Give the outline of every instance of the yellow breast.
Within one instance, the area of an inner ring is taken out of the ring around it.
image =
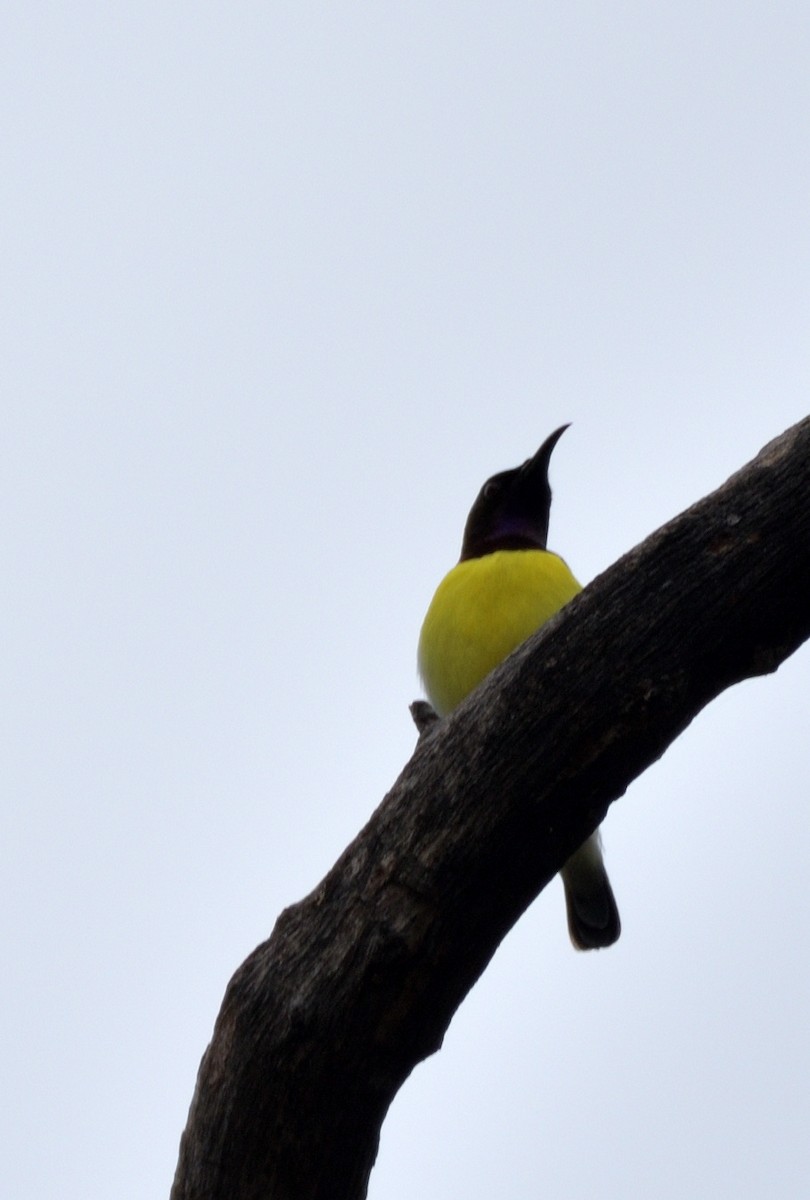
[[[433,598],[421,630],[418,653],[419,672],[431,704],[441,716],[452,709],[485,678],[487,674],[582,589],[563,560],[552,552],[537,550],[505,550],[458,563],[442,580]]]

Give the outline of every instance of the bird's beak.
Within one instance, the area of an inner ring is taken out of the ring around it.
[[[570,424],[564,424],[547,437],[535,454],[522,465],[520,473],[527,492],[543,495],[548,487],[548,471],[551,455],[558,441]]]
[[[551,454],[561,436],[569,428],[570,422],[560,427],[547,437],[535,454],[523,464],[522,470],[528,476],[534,479],[547,478]]]

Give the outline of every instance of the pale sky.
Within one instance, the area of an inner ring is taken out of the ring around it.
[[[414,663],[419,625],[436,583],[456,559],[465,515],[484,477],[524,460],[556,425],[573,422],[553,456],[550,542],[584,582],[735,470],[810,408],[810,7],[796,3],[373,3],[98,3],[8,4],[0,18],[2,345],[3,775],[0,918],[6,975],[0,1003],[4,1191],[16,1200],[167,1197],[195,1077],[230,975],[287,906],[313,889],[395,780],[416,739],[406,705],[420,693]],[[578,956],[568,942],[558,881],[525,914],[457,1015],[441,1052],[413,1072],[385,1122],[370,1200],[526,1198],[700,1200],[806,1197],[810,1189],[808,804],[810,653],[804,648],[775,675],[726,692],[613,808],[603,834],[624,929],[617,947]]]

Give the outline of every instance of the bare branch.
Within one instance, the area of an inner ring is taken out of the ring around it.
[[[271,938],[255,950],[232,978],[201,1068],[180,1155],[172,1200],[358,1200],[365,1195],[382,1121],[392,1098],[416,1063],[439,1048],[451,1017],[511,926],[634,778],[653,762],[716,694],[741,679],[773,670],[810,635],[810,417],[775,441],[724,486],[658,531],[590,585],[445,721],[433,723],[421,708],[413,715],[422,734],[413,757],[376,813],[313,894],[281,914]]]
[[[424,700],[416,700],[410,706],[410,713],[421,736],[430,731],[439,719],[438,715],[429,703]]]

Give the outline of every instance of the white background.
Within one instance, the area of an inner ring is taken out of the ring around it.
[[[456,559],[465,514],[485,476],[525,459],[557,424],[574,422],[554,454],[551,541],[583,582],[731,473],[809,408],[810,8],[796,3],[336,3],[32,3],[7,5],[0,20],[1,246],[2,825],[0,835],[2,1163],[9,1198],[166,1197],[196,1072],[229,976],[287,905],[310,891],[373,810],[411,752],[417,630],[435,584]],[[558,882],[526,914],[454,1020],[441,1053],[417,1069],[391,1108],[370,1190],[371,1199],[541,1197],[547,1200],[802,1197],[808,1192],[809,657],[803,649],[774,676],[740,686],[709,708],[611,812],[604,837],[625,933],[610,952],[579,956],[569,948]]]

